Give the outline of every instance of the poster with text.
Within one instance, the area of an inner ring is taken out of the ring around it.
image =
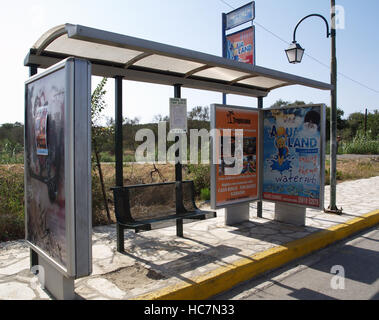
[[[255,49],[254,30],[254,26],[226,36],[226,46],[227,58],[231,60],[237,61],[250,64],[255,64],[255,58],[254,56],[255,52],[254,47]]]
[[[39,248],[59,264],[66,268],[67,260],[67,251],[65,211],[66,207],[65,190],[65,169],[64,165],[65,151],[64,147],[65,92],[66,73],[64,67],[26,85],[25,136],[25,166],[26,184],[25,188],[26,194],[26,235],[29,242]]]
[[[323,173],[323,149],[324,145],[323,141],[324,133],[324,106],[316,105],[318,106],[310,106],[287,108],[264,110],[264,131],[263,138],[264,142],[263,149],[263,200],[278,202],[316,208],[323,208],[323,192],[324,188]]]
[[[223,106],[215,106],[212,112],[215,118],[214,123],[218,133],[214,146],[215,150],[213,162],[213,174],[214,178],[212,182],[212,205],[214,209],[236,203],[254,201],[258,198],[258,172],[257,168],[258,164],[258,136],[259,114],[258,110],[250,110],[247,108],[242,108]],[[238,139],[236,130],[241,130],[242,135]],[[239,156],[237,153],[237,149],[240,150]],[[240,141],[240,146],[237,145]]]

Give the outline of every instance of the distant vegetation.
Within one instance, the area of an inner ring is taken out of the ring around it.
[[[24,204],[23,153],[24,129],[23,124],[17,122],[13,124],[7,123],[0,126],[0,242],[24,237]],[[124,165],[125,179],[125,184],[150,183],[160,181],[169,181],[174,179],[174,165],[159,166],[147,165],[143,166],[134,164],[134,153],[140,142],[135,142],[135,134],[139,129],[147,128],[152,130],[158,140],[158,122],[169,120],[167,116],[158,115],[152,117],[151,123],[141,124],[138,118],[133,119],[125,118],[123,122],[123,133],[124,161],[129,163]],[[369,112],[365,122],[365,115],[359,112],[351,114],[345,119],[343,110],[337,109],[337,124],[338,134],[342,139],[339,145],[339,153],[379,154],[379,111]],[[112,219],[114,222],[113,199],[110,189],[115,184],[114,169],[114,137],[113,133],[114,119],[109,119],[105,126],[94,125],[94,129],[100,137],[98,141],[98,157],[102,163],[109,162],[104,168],[103,179],[105,186],[106,197],[109,204]],[[367,161],[338,161],[337,168],[337,179],[340,181],[363,178],[379,175],[379,162],[374,160]],[[183,166],[183,179],[193,179],[198,200],[209,201],[210,175],[209,165],[190,165]],[[108,223],[103,197],[103,193],[97,172],[93,169],[93,221],[95,225]],[[209,114],[209,107],[198,106],[188,112],[188,129],[210,129]],[[287,102],[279,99],[273,106],[287,106],[305,104],[303,101]],[[329,107],[326,113],[326,136],[329,140]],[[329,166],[327,160],[326,167],[326,184],[328,184],[328,175]],[[167,133],[170,125],[167,125]]]

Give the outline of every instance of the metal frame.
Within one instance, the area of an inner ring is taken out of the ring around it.
[[[247,203],[253,202],[261,200],[261,185],[260,187],[261,173],[258,166],[256,174],[257,176],[257,198],[246,198],[242,200],[235,200],[225,204],[217,205],[216,199],[217,187],[216,182],[216,178],[217,164],[213,163],[215,162],[213,157],[214,155],[213,151],[214,143],[214,138],[211,134],[210,148],[211,162],[210,167],[211,197],[211,208],[214,210],[231,207],[238,206],[242,204]],[[257,111],[258,115],[257,143],[261,144],[260,143],[262,137],[260,125],[262,121],[261,120],[262,115],[260,109],[256,108],[252,108],[239,106],[228,105],[218,104],[212,104],[210,109],[211,111],[211,120],[210,126],[211,130],[216,129],[216,108],[219,107],[237,110],[252,111]],[[258,144],[258,163],[259,165],[260,153],[260,147]]]
[[[319,192],[320,196],[320,204],[318,207],[306,205],[291,203],[280,201],[268,199],[263,199],[263,184],[264,176],[262,173],[262,178],[260,182],[261,186],[261,192],[260,197],[262,201],[270,202],[273,203],[284,204],[298,207],[315,209],[324,210],[324,202],[325,180],[325,130],[326,108],[325,104],[311,104],[309,105],[293,106],[289,106],[277,108],[273,108],[261,110],[262,114],[262,119],[264,122],[264,112],[274,110],[279,110],[288,109],[299,108],[320,107],[320,122],[321,120],[320,129],[320,183],[320,188]],[[264,156],[264,145],[262,140],[262,160],[264,161],[263,154]],[[262,163],[262,172],[263,170],[263,161]],[[263,140],[263,133],[262,138]]]
[[[73,58],[69,58],[41,73],[33,76],[25,82],[25,107],[27,103],[27,89],[28,85],[62,69],[66,69],[65,82],[65,139],[64,143],[65,151],[65,210],[67,261],[66,267],[56,261],[46,252],[28,240],[27,220],[28,222],[27,199],[25,192],[25,219],[26,241],[33,251],[39,254],[52,266],[67,277],[77,278],[89,275],[92,271],[92,255],[91,234],[92,226],[91,203],[91,168],[90,159],[91,147],[90,104],[91,68],[89,62]],[[27,175],[25,175],[25,186],[28,184]],[[27,124],[26,112],[25,114],[25,124]],[[27,157],[25,147],[25,162]],[[77,166],[80,170],[74,171]],[[81,106],[75,109],[75,105]]]
[[[81,40],[93,43],[134,50],[142,52],[164,56],[199,63],[205,66],[218,67],[243,72],[248,74],[271,78],[285,82],[285,85],[290,85],[297,84],[312,87],[323,90],[331,90],[333,86],[325,83],[257,66],[248,65],[216,56],[150,41],[140,39],[123,35],[78,25],[67,24],[60,27],[63,32],[57,32],[54,28],[49,35],[42,37],[35,47],[31,49],[25,59],[24,63],[26,66],[33,65],[37,65],[42,68],[48,67],[67,57],[67,54],[54,53],[43,50],[39,50],[43,41],[51,43],[58,38],[57,35],[66,34],[71,39]],[[110,77],[121,76],[125,79],[146,82],[170,85],[174,85],[180,83],[184,87],[230,93],[257,97],[262,96],[266,96],[272,88],[264,88],[236,83],[232,86],[228,85],[228,81],[202,77],[196,77],[196,74],[189,76],[185,74],[170,72],[163,70],[154,70],[142,67],[137,67],[132,65],[125,69],[125,64],[118,64],[113,61],[109,61],[92,59],[88,59],[93,64],[93,75]]]

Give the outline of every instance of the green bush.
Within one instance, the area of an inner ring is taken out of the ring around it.
[[[107,152],[102,152],[99,154],[100,162],[115,162],[115,156],[110,154]]]
[[[373,140],[366,138],[363,136],[358,135],[352,140],[354,141],[348,142],[343,144],[343,153],[348,154],[379,154],[379,141],[377,140]]]
[[[191,164],[187,166],[187,179],[190,179],[194,181],[195,193],[198,198],[201,194],[202,189],[210,189],[210,166],[208,165],[200,165],[202,164],[196,165]]]
[[[201,200],[206,201],[210,200],[210,189],[206,188],[202,188],[204,189],[201,189],[201,193],[200,196]]]
[[[24,162],[23,151],[23,147],[21,144],[17,143],[13,143],[7,139],[6,139],[0,142],[0,164],[20,164]]]
[[[1,175],[0,184],[0,241],[7,241],[24,238],[24,231],[25,227],[24,218],[24,178],[23,174],[14,170],[13,166],[6,168],[4,167],[0,168],[0,177]]]

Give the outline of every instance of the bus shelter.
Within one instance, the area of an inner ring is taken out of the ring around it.
[[[91,63],[92,75],[115,79],[115,125],[116,187],[123,187],[123,146],[122,125],[123,119],[122,80],[128,80],[173,86],[174,90],[174,98],[181,98],[181,88],[197,89],[253,97],[258,99],[258,108],[263,108],[263,100],[272,90],[291,85],[298,85],[323,90],[332,90],[332,85],[314,80],[255,65],[250,65],[213,55],[115,33],[79,25],[65,24],[51,29],[41,36],[29,51],[24,61],[24,65],[29,67],[30,76],[36,75],[39,69],[46,69],[70,57],[85,59]],[[175,169],[176,181],[182,181],[182,168],[180,162]],[[38,255],[31,250],[31,266],[38,265]],[[182,236],[183,232],[181,224],[177,222],[177,235]],[[262,214],[262,202],[258,201],[258,214],[260,218]]]
[[[331,90],[333,85],[259,66],[241,63],[216,56],[173,46],[79,25],[65,24],[53,28],[42,35],[29,51],[23,64],[30,68],[30,75],[36,75],[38,68],[45,69],[68,57],[77,57],[86,59],[92,63],[92,75],[97,76],[115,78],[115,122],[116,186],[122,186],[123,182],[122,163],[122,118],[123,114],[122,95],[122,79],[174,86],[175,97],[180,98],[181,94],[180,87],[213,91],[223,93],[254,97],[258,98],[258,107],[263,108],[263,99],[274,89],[292,85],[299,85],[322,90]]]

